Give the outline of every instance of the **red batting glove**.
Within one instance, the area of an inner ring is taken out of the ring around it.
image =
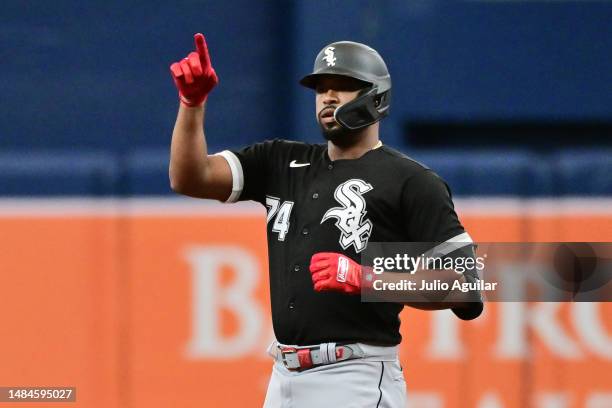
[[[170,67],[171,73],[179,93],[180,100],[186,105],[192,107],[202,105],[210,91],[218,84],[218,78],[211,64],[210,58],[204,36],[200,33],[196,33],[194,37],[197,52],[191,52],[187,57],[180,61],[173,63]]]
[[[361,294],[362,267],[357,263],[348,257],[338,253],[323,252],[314,254],[311,259],[310,267],[309,268],[314,286],[315,291],[332,291],[350,294]]]

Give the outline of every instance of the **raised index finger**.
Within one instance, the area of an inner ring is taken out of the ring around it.
[[[211,65],[207,45],[203,33],[198,33],[194,35],[195,44],[197,52],[199,54],[204,70]]]

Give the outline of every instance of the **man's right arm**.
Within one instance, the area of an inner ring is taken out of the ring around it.
[[[192,197],[213,199],[226,201],[232,192],[232,174],[227,160],[219,155],[208,155],[204,131],[205,105],[191,107],[181,104],[178,113],[172,136],[169,175],[171,188],[178,193]]]
[[[232,175],[229,164],[222,156],[208,155],[204,131],[205,105],[208,94],[219,81],[212,67],[204,36],[199,33],[194,36],[196,51],[191,53],[184,59],[171,65],[170,70],[175,83],[179,92],[180,105],[172,137],[169,175],[171,188],[178,193],[194,197],[226,201],[232,193]]]

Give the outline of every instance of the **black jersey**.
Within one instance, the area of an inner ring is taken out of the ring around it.
[[[449,190],[445,182],[427,167],[386,146],[369,151],[357,159],[330,161],[326,145],[277,140],[254,144],[239,151],[219,153],[227,159],[233,175],[233,190],[228,202],[254,200],[267,207],[267,227],[270,285],[273,327],[278,341],[285,344],[307,345],[325,342],[360,342],[383,345],[395,345],[401,341],[399,314],[404,305],[393,303],[362,303],[360,296],[314,291],[309,268],[310,258],[316,252],[339,252],[359,262],[361,253],[369,242],[442,242],[459,237],[469,237],[459,221],[454,209]]]

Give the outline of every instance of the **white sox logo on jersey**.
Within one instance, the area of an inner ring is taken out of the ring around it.
[[[336,59],[334,51],[335,47],[329,47],[325,49],[324,54],[325,52],[325,57],[322,58],[327,62],[327,66],[335,66],[335,63]]]
[[[366,214],[366,203],[362,195],[373,189],[372,185],[360,179],[350,179],[337,187],[334,193],[335,200],[343,206],[341,207],[333,207],[326,212],[321,221],[322,223],[331,218],[336,218],[337,220],[335,224],[341,231],[339,242],[342,248],[345,249],[352,245],[357,253],[361,252],[366,246],[372,230],[372,222],[368,219],[363,219]]]

